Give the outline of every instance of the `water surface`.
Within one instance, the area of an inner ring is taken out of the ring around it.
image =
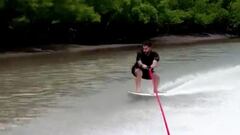
[[[161,115],[155,99],[151,98],[137,97],[127,94],[127,90],[134,90],[133,78],[130,72],[131,67],[135,60],[137,48],[117,49],[87,52],[69,52],[14,58],[0,58],[1,65],[0,70],[0,131],[1,135],[50,135],[54,134],[59,135],[113,135],[144,135],[149,134],[153,135],[166,134]],[[240,44],[237,42],[221,43],[173,46],[158,46],[154,48],[160,55],[160,66],[155,70],[161,77],[161,85],[159,89],[166,92],[161,98],[167,118],[171,134],[180,135],[204,135],[216,134],[221,135],[238,133],[240,105],[239,101],[240,75]],[[151,91],[151,82],[143,81],[143,90]]]

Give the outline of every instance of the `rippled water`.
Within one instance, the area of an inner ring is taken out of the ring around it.
[[[122,51],[118,52],[113,50],[113,52],[103,51],[98,51],[86,53],[70,53],[52,54],[40,56],[26,57],[17,58],[1,59],[1,63],[0,72],[1,76],[0,81],[0,122],[2,125],[15,124],[23,120],[28,120],[38,116],[43,112],[49,108],[53,108],[58,106],[57,100],[64,96],[70,96],[82,98],[85,98],[90,95],[103,91],[103,86],[112,81],[130,78],[128,74],[129,65],[128,61],[131,59],[125,54],[129,54],[129,51]]]
[[[117,49],[87,52],[70,52],[14,58],[0,58],[1,65],[0,70],[0,134],[23,135],[50,135],[54,134],[61,135],[75,135],[84,134],[93,135],[110,134],[129,135],[164,134],[165,131],[157,105],[154,98],[148,98],[134,97],[127,94],[127,90],[133,90],[133,79],[130,72],[131,66],[134,62],[137,48],[131,48]],[[223,43],[177,46],[159,46],[154,49],[160,54],[161,66],[155,70],[161,77],[161,90],[168,92],[162,99],[166,112],[170,128],[172,133],[180,135],[192,134],[199,135],[213,133],[221,135],[227,130],[231,129],[233,133],[237,130],[237,126],[230,127],[218,123],[226,120],[230,122],[235,119],[232,117],[228,118],[229,112],[224,112],[223,108],[227,108],[233,111],[232,116],[235,116],[240,110],[240,105],[236,102],[240,93],[237,91],[240,78],[239,58],[240,44],[237,42]],[[146,80],[143,84],[145,88],[150,88],[151,83]],[[222,130],[219,126],[225,127]],[[201,128],[206,129],[205,131],[199,129]],[[228,105],[233,103],[233,107]],[[221,116],[216,114],[220,112]],[[211,120],[212,124],[207,120]]]

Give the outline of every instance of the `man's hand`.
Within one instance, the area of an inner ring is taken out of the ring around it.
[[[153,62],[151,66],[149,67],[151,68],[155,68],[158,64],[159,63],[155,60],[153,60]]]
[[[142,68],[144,69],[148,69],[150,67],[146,66],[148,65],[142,64]]]
[[[147,65],[143,64],[142,63],[142,68],[147,69],[149,67]]]

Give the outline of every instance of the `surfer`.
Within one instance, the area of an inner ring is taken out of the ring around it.
[[[137,53],[136,60],[135,64],[132,67],[132,71],[131,69],[133,76],[134,74],[135,80],[136,92],[140,92],[141,86],[141,79],[145,79],[150,80],[151,78],[149,74],[149,70],[151,70],[153,74],[152,79],[157,82],[155,82],[156,84],[156,88],[158,88],[158,86],[160,78],[155,72],[154,74],[154,68],[157,67],[159,60],[159,56],[157,52],[153,51],[152,50],[152,43],[148,41],[142,44],[141,50]]]

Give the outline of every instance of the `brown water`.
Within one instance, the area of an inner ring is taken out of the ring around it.
[[[119,134],[133,135],[149,133],[154,134],[158,134],[159,126],[157,121],[153,120],[152,126],[153,130],[148,127],[146,131],[140,132],[144,128],[145,122],[149,124],[152,116],[159,116],[154,100],[136,99],[128,96],[126,90],[133,90],[133,83],[132,76],[130,72],[131,66],[134,62],[137,48],[119,49],[85,52],[68,52],[13,58],[0,58],[0,134],[24,135],[41,134],[47,135],[56,134],[60,135],[75,134],[112,134],[116,131],[121,131]],[[233,43],[216,43],[210,45],[206,44],[164,47],[156,47],[155,49],[160,55],[161,62],[160,67],[155,70],[161,75],[161,87],[165,87],[166,91],[173,88],[180,86],[197,77],[196,74],[201,74],[223,68],[232,67],[239,65],[240,46],[239,43]],[[181,97],[170,98],[169,97],[163,97],[163,102],[166,103],[167,113],[172,114],[181,108],[186,109],[186,103]],[[191,104],[196,105],[195,103],[200,101],[191,102],[195,98],[195,94],[186,98],[189,99]],[[180,129],[174,132],[178,134],[182,134],[181,125],[172,124]],[[48,130],[43,130],[46,125],[53,127]],[[192,84],[190,91],[195,87]],[[180,104],[176,109],[176,104]],[[179,102],[183,101],[181,105]],[[199,116],[197,114],[192,116]]]

